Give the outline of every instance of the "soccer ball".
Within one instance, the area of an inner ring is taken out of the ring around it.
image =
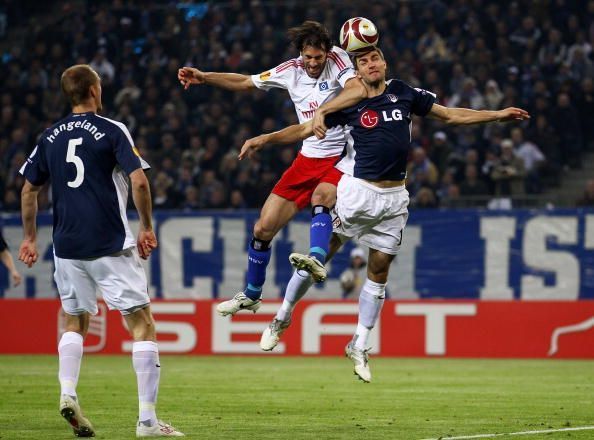
[[[342,25],[339,38],[341,47],[349,54],[358,54],[367,52],[371,50],[378,44],[379,34],[375,25],[368,19],[361,17],[356,17],[348,20]]]

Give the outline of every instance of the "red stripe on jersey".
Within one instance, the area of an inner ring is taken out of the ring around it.
[[[328,52],[328,57],[335,62],[335,63],[340,70],[343,70],[346,66],[345,64],[340,58],[337,54],[330,52],[329,54]]]
[[[279,73],[292,67],[295,68],[297,68],[297,63],[294,61],[291,62],[291,63],[284,65],[281,67],[277,67],[276,72],[277,73]]]

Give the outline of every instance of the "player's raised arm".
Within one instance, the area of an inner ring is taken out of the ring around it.
[[[188,67],[186,66],[178,69],[178,79],[186,91],[192,84],[203,84],[210,85],[234,91],[241,91],[256,88],[250,76],[241,74],[231,73],[204,72],[196,68]]]
[[[38,258],[38,254],[36,246],[36,220],[38,209],[38,194],[42,187],[34,185],[25,179],[21,194],[21,212],[24,234],[23,240],[20,247],[18,259],[31,268]]]
[[[265,146],[273,144],[286,144],[293,143],[313,135],[312,120],[299,124],[295,124],[278,131],[261,135],[247,140],[243,145],[238,156],[239,160],[243,160],[246,156],[250,159],[254,154]]]
[[[325,124],[325,116],[331,113],[337,112],[357,104],[362,100],[368,97],[368,92],[362,81],[358,78],[352,78],[345,83],[345,87],[337,97],[326,103],[317,109],[313,121],[313,131],[318,139],[323,139],[327,130],[327,126]]]
[[[519,108],[511,107],[496,111],[480,110],[475,110],[464,108],[449,108],[434,103],[428,113],[428,117],[440,120],[448,124],[459,125],[467,125],[500,121],[498,122],[520,121],[531,118],[527,111]]]

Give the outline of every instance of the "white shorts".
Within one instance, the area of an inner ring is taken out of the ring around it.
[[[60,258],[54,255],[55,269],[54,275],[63,308],[66,313],[72,315],[77,315],[88,312],[94,315],[97,314],[97,294],[101,295],[109,308],[118,310],[124,315],[134,312],[150,303],[146,276],[136,248],[130,248],[112,255],[91,259],[80,260]]]
[[[404,186],[389,188],[379,188],[363,180],[344,174],[338,184],[336,205],[333,211],[333,231],[340,237],[343,242],[348,239],[357,238],[359,242],[370,248],[392,255],[396,255],[400,248],[402,240],[402,234],[408,218],[409,193]]]

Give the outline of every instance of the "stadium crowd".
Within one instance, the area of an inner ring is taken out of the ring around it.
[[[549,186],[557,185],[564,169],[581,167],[582,152],[594,148],[594,1],[555,0],[550,2],[477,0],[398,2],[371,2],[319,0],[314,2],[239,0],[194,4],[185,2],[112,0],[87,2],[80,11],[74,4],[28,34],[25,45],[12,45],[1,56],[0,173],[0,208],[4,211],[18,211],[22,177],[17,173],[43,129],[66,114],[68,106],[61,96],[59,79],[63,70],[74,63],[88,63],[102,76],[104,115],[126,123],[143,157],[152,165],[151,177],[155,209],[231,209],[260,207],[271,188],[295,156],[298,146],[275,147],[260,153],[256,160],[237,161],[238,150],[247,138],[297,122],[292,103],[283,91],[234,93],[206,86],[195,86],[185,92],[176,79],[177,69],[187,64],[208,71],[260,73],[298,54],[287,44],[285,30],[309,18],[326,24],[335,38],[344,19],[362,14],[374,21],[380,31],[380,44],[388,62],[388,75],[437,93],[440,104],[490,110],[514,105],[528,110],[532,117],[527,123],[450,128],[431,120],[414,119],[411,134],[414,146],[408,167],[408,187],[415,207],[460,206],[461,199],[484,205],[486,199],[540,193]],[[6,42],[15,23],[22,25],[25,15],[17,2],[8,2],[10,7],[0,11],[0,29]],[[41,209],[48,208],[47,190],[40,200]]]

